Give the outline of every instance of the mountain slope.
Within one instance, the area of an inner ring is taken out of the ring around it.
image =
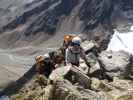
[[[24,0],[16,0],[20,3],[18,4],[20,5],[16,4],[17,6],[16,10],[14,10],[15,14],[11,9],[15,9],[14,7],[15,3],[10,1],[12,5],[8,5],[8,7],[3,8],[10,10],[7,14],[3,15],[0,20],[4,21],[4,25],[3,23],[0,24],[1,28],[0,29],[2,34],[6,34],[1,36],[1,41],[0,39],[1,44],[5,44],[4,46],[0,45],[2,47],[6,47],[7,44],[10,47],[14,47],[30,45],[37,45],[41,43],[45,43],[48,39],[53,38],[53,35],[58,38],[58,40],[62,39],[63,34],[73,33],[80,34],[78,33],[83,34],[83,33],[87,34],[87,38],[95,40],[101,45],[101,49],[105,49],[109,40],[110,37],[113,33],[112,28],[115,27],[123,25],[132,24],[132,14],[133,16],[132,4],[133,2],[130,0],[128,0],[128,2],[124,0],[28,0],[27,2]],[[55,42],[51,40],[50,40],[51,44]],[[14,16],[10,16],[11,13]],[[7,41],[12,41],[8,43]],[[3,9],[2,11],[0,11],[2,13]],[[19,14],[17,11],[18,10]],[[9,17],[11,18],[6,18]],[[2,19],[4,18],[5,20]]]

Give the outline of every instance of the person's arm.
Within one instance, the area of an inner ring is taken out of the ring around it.
[[[85,62],[89,68],[91,67],[89,62],[88,61],[84,50],[82,48],[81,51],[81,57]]]
[[[68,48],[67,48],[65,52],[66,52],[65,57],[65,61],[66,65],[69,65],[70,63],[70,52]]]
[[[66,50],[65,53],[66,51],[65,56],[65,62],[67,66],[68,63],[68,52],[69,52],[67,48]]]

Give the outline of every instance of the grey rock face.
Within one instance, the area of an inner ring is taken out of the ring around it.
[[[62,66],[54,70],[51,74],[48,80],[42,75],[38,76],[35,79],[34,77],[29,81],[26,84],[24,83],[20,90],[20,92],[16,95],[12,96],[13,100],[18,100],[16,99],[23,100],[24,97],[27,100],[37,98],[37,100],[42,100],[42,98],[48,100],[132,100],[133,90],[133,83],[131,80],[119,79],[119,77],[126,77],[130,75],[131,75],[131,71],[130,71],[132,67],[132,56],[122,51],[118,52],[107,51],[103,51],[99,56],[99,62],[100,60],[102,66],[99,66],[104,69],[102,70],[106,73],[105,74],[114,79],[113,80],[112,83],[105,79],[106,80],[101,80],[96,77],[90,77],[86,75],[83,70],[74,66]],[[94,61],[92,65],[96,69],[95,65]],[[99,75],[98,72],[97,75]]]
[[[100,54],[99,59],[102,64],[102,67],[106,74],[110,76],[111,77],[116,77],[114,76],[119,77],[128,77],[127,74],[128,76],[131,72],[131,71],[127,69],[131,68],[132,65],[130,65],[130,59],[133,57],[127,53],[122,51],[118,52],[106,51],[104,51]]]
[[[87,55],[90,51],[91,52],[97,55],[96,53],[98,53],[98,49],[99,47],[97,43],[93,41],[84,41],[84,43],[83,41],[81,45],[82,47],[85,51],[85,52]]]
[[[64,78],[72,82],[72,83],[76,83],[75,82],[84,87],[85,88],[89,88],[90,84],[90,78],[86,75],[85,74],[83,71],[78,68],[73,66],[74,67],[68,66],[64,66],[66,67],[62,67],[58,68],[52,72],[49,78],[51,78],[49,79],[53,81],[53,83],[56,83],[56,81],[61,80]]]
[[[80,11],[80,17],[83,21],[84,20],[85,25],[86,27],[84,28],[92,28],[96,25],[99,25],[96,23],[100,23],[104,21],[102,20],[105,20],[107,17],[108,16],[111,14],[111,10],[113,9],[112,0],[86,0],[82,7]]]
[[[2,26],[2,30],[14,29],[15,28],[22,24],[26,24],[27,23],[29,18],[31,19],[31,21],[29,25],[25,31],[24,30],[25,35],[36,34],[34,33],[43,32],[48,32],[52,33],[56,30],[57,24],[61,15],[66,15],[70,13],[73,8],[77,4],[78,0],[58,0],[50,1],[52,0],[48,0],[46,1],[41,1],[38,3],[35,4],[38,5],[33,7],[33,8],[29,6],[29,8],[27,8],[27,9],[23,14],[18,16],[12,21],[3,27]],[[34,16],[37,15],[36,17]]]

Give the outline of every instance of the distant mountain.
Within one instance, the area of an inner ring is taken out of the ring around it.
[[[107,43],[109,42],[110,37],[113,33],[113,28],[118,26],[122,26],[132,24],[133,16],[133,1],[131,0],[11,0],[0,0],[0,29],[1,33],[5,34],[0,37],[0,46],[2,47],[6,47],[5,45],[12,47],[21,46],[23,46],[29,44],[36,44],[45,43],[44,41],[48,40],[49,39],[55,35],[55,37],[59,36],[58,39],[59,40],[63,34],[74,33],[79,34],[85,33],[86,38],[95,40],[101,45],[101,49],[105,49],[107,47]],[[54,40],[53,42],[50,43],[54,43]]]

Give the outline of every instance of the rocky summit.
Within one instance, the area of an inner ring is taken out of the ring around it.
[[[86,53],[88,61],[89,61],[91,66],[90,70],[83,60],[80,61],[80,67],[63,66],[63,65],[53,71],[49,77],[50,78],[47,78],[43,75],[38,75],[35,70],[35,66],[34,66],[22,77],[17,81],[6,88],[3,92],[10,96],[12,100],[132,100],[133,98],[133,91],[132,70],[132,55],[129,54],[123,51],[116,52],[110,51],[105,51],[98,53],[98,57],[95,53],[92,49],[96,49],[95,44],[91,45],[92,43],[91,41],[86,41],[82,43],[84,44],[88,42],[88,45],[86,45],[86,50],[92,50],[91,52],[87,53]],[[70,75],[70,74],[70,72],[73,77],[72,79]]]
[[[133,0],[0,0],[0,69],[0,100],[4,100],[9,98],[9,100],[133,100],[133,56],[127,51],[117,51],[107,50],[110,41],[114,33],[114,29],[122,34],[129,30],[133,23]],[[33,58],[37,55],[53,52],[58,52],[63,42],[63,37],[67,34],[71,34],[78,35],[83,40],[81,44],[82,47],[85,51],[87,62],[89,62],[89,67],[82,58],[80,60],[79,67],[61,64],[55,69],[52,72],[48,78],[44,75],[38,74],[36,70],[36,65]],[[117,37],[121,44],[126,45],[121,38]]]

